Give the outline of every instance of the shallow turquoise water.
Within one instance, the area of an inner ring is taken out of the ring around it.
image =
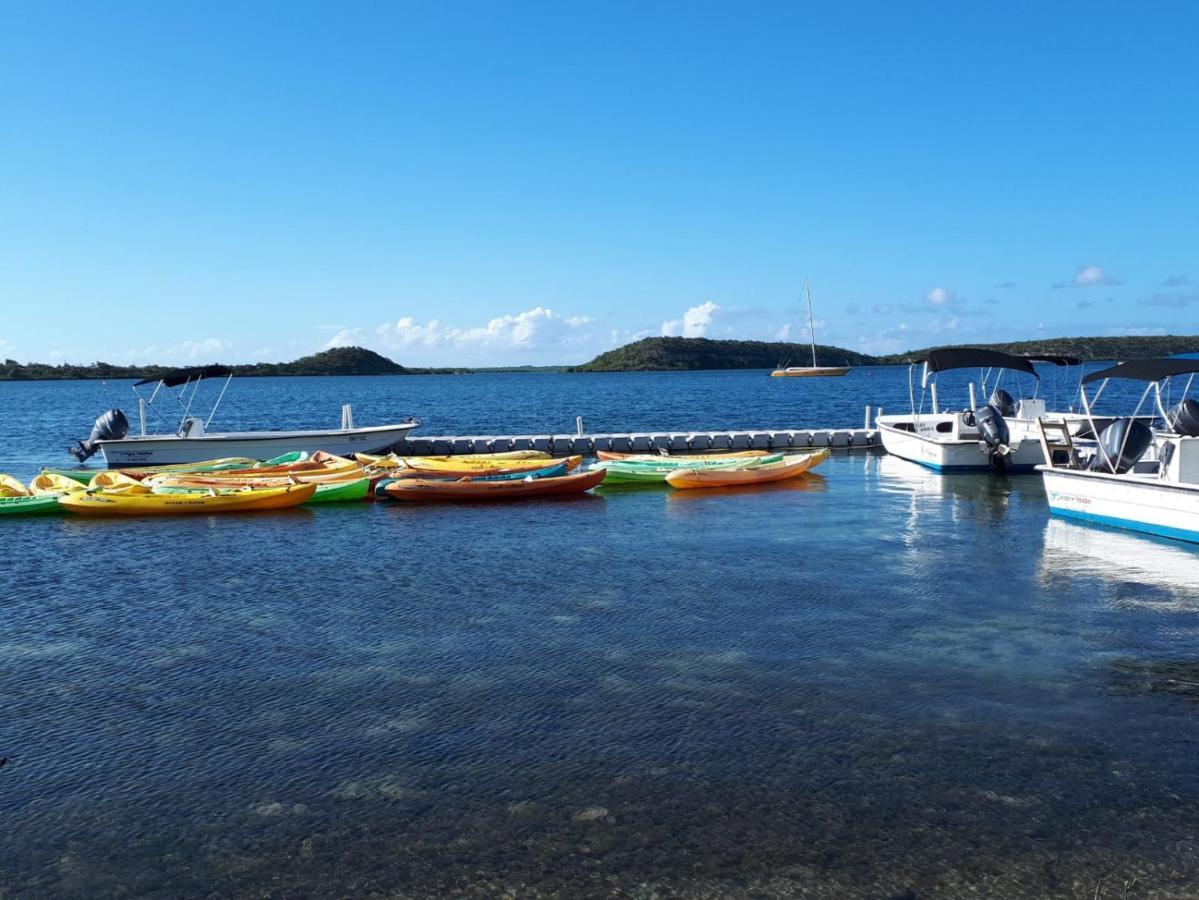
[[[1192,896],[1199,888],[1195,809],[1199,793],[1198,554],[1185,546],[1049,519],[1037,478],[940,477],[891,458],[834,457],[808,481],[756,490],[689,492],[635,489],[507,507],[359,505],[163,522],[35,519],[2,523],[0,585],[0,756],[0,890],[16,896],[498,896],[963,896],[1124,896]],[[33,462],[70,408],[88,422],[99,406],[91,386],[37,385],[56,399],[58,415],[27,415],[3,452]],[[671,375],[682,397],[753,389],[751,383]],[[498,426],[533,416],[500,379],[491,415]],[[336,409],[330,381],[291,383],[304,409]],[[764,415],[815,416],[793,397],[761,404]],[[849,384],[824,403],[850,410],[869,401]],[[729,418],[754,416],[745,399],[727,405]],[[438,415],[466,417],[445,393]]]

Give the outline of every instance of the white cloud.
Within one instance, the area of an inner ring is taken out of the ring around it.
[[[167,365],[224,362],[232,360],[217,358],[226,355],[237,345],[233,341],[212,337],[198,340],[187,340],[167,345],[150,345],[125,351],[106,361],[130,365],[144,365],[163,364]]]
[[[704,337],[712,325],[714,318],[721,309],[719,305],[710,300],[686,310],[681,319],[674,319],[663,322],[661,332],[663,336]]]
[[[233,342],[217,338],[209,338],[198,341],[185,340],[176,346],[178,351],[190,359],[210,358],[215,361],[214,355],[231,350],[234,346]]]
[[[954,292],[941,287],[935,287],[927,293],[925,298],[928,303],[937,306],[942,306],[952,302],[955,298]]]
[[[1075,284],[1079,286],[1091,286],[1112,284],[1113,280],[1107,274],[1101,266],[1093,265],[1087,265],[1080,268],[1076,274],[1074,280]]]
[[[532,309],[491,319],[486,325],[466,328],[447,326],[435,319],[422,323],[409,315],[379,326],[375,332],[380,344],[393,349],[447,347],[466,348],[531,349],[543,346],[550,342],[568,343],[578,338],[591,319],[585,316],[564,317],[545,307],[537,306]],[[359,329],[341,329],[330,342],[331,347],[363,340]]]
[[[1084,287],[1111,286],[1120,285],[1120,281],[1107,273],[1103,267],[1095,264],[1088,264],[1080,267],[1070,282],[1058,282],[1051,286],[1056,289],[1067,287]]]
[[[773,339],[777,341],[788,341],[790,338],[792,327],[790,323],[785,324],[774,333]]]
[[[564,316],[547,307],[537,306],[518,313],[498,316],[479,326],[454,326],[435,318],[423,322],[412,316],[403,316],[370,329],[354,326],[323,326],[335,332],[324,344],[325,348],[352,346],[370,347],[406,365],[419,366],[462,365],[552,364],[581,362],[630,338],[628,332],[609,328],[600,329],[590,317],[579,315]]]

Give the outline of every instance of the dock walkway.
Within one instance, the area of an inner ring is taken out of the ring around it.
[[[413,436],[398,443],[395,451],[403,455],[445,455],[523,450],[547,451],[555,455],[592,454],[599,450],[622,452],[691,452],[756,449],[777,451],[827,448],[837,451],[873,451],[882,447],[875,429],[846,427],[839,429],[812,429],[769,431],[713,431],[673,432],[661,431],[634,433],[498,436]]]

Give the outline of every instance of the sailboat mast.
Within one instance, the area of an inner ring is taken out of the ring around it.
[[[805,280],[805,288],[809,317],[810,336],[812,356],[812,367],[817,368],[817,358],[814,331],[814,323],[810,290],[810,284]]]

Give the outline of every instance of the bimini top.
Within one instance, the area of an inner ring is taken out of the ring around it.
[[[1031,362],[1042,362],[1049,363],[1055,366],[1073,366],[1080,365],[1082,361],[1079,357],[1056,355],[1024,355],[1023,358]]]
[[[1199,373],[1199,359],[1175,358],[1145,358],[1124,362],[1111,367],[1088,374],[1082,380],[1083,384],[1110,378],[1123,378],[1151,382],[1182,374]]]
[[[215,378],[228,376],[233,374],[233,370],[225,366],[215,365],[183,368],[167,372],[157,377],[149,377],[136,382],[135,387],[144,385],[161,383],[164,387],[173,387],[204,378]]]
[[[951,348],[931,351],[924,360],[929,372],[937,372],[965,368],[996,368],[1011,369],[1028,373],[1036,378],[1037,374],[1031,362],[1025,358],[987,349],[975,348]]]

